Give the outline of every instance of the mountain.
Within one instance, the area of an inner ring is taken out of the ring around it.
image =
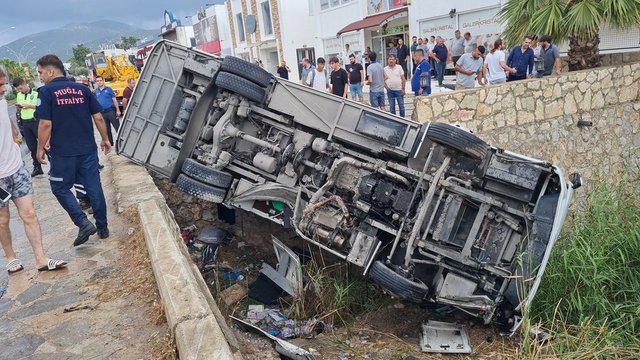
[[[101,20],[88,23],[71,23],[59,28],[25,36],[6,45],[0,47],[0,58],[7,58],[23,62],[34,62],[43,55],[50,53],[56,54],[65,62],[72,57],[72,49],[75,45],[82,44],[94,50],[120,42],[122,36],[131,36],[152,41],[159,39],[160,28],[153,30],[140,29],[124,23],[108,20]]]

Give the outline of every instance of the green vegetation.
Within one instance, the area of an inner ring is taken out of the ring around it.
[[[126,49],[135,48],[137,43],[139,39],[133,36],[122,36],[121,38],[121,42],[115,44],[115,47],[119,49]]]
[[[599,30],[606,24],[621,29],[629,29],[637,27],[640,23],[640,1],[636,0],[509,0],[500,12],[500,20],[507,25],[502,33],[507,44],[519,44],[525,35],[549,35],[557,44],[569,40],[569,67],[571,71],[597,67],[601,65],[599,54]]]
[[[314,259],[308,262],[303,268],[303,274],[308,281],[303,294],[300,298],[295,300],[290,309],[291,316],[300,319],[306,319],[315,318],[335,325],[348,327],[350,323],[356,316],[366,312],[377,310],[390,303],[391,298],[378,289],[371,286],[362,275],[362,269],[342,262],[327,264],[320,251]]]
[[[530,322],[539,323],[553,338],[546,344],[542,345],[525,340],[524,349],[532,359],[544,355],[550,355],[574,359],[637,358],[640,353],[640,197],[620,187],[616,193],[601,183],[590,193],[587,208],[574,219],[571,226],[554,250],[541,285],[528,316]]]
[[[73,56],[69,61],[70,62],[74,65],[78,67],[85,67],[85,58],[87,54],[91,53],[92,50],[83,44],[78,44],[72,48]]]

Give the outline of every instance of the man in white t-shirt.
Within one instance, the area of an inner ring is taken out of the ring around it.
[[[18,130],[9,118],[7,102],[4,98],[6,86],[6,75],[0,68],[0,187],[9,194],[17,209],[24,226],[26,235],[32,247],[36,261],[36,266],[40,271],[61,269],[67,265],[66,261],[49,259],[44,253],[40,228],[33,204],[33,190],[31,177],[22,160],[20,149],[17,143],[18,135]],[[10,226],[9,200],[0,199],[0,241],[7,261],[6,268],[9,275],[24,269],[22,261],[18,259],[12,245]]]
[[[311,87],[317,90],[331,92],[330,79],[328,72],[325,67],[325,60],[323,57],[319,57],[317,60],[316,68],[307,74],[306,84]]]
[[[494,42],[494,46],[490,53],[486,57],[484,66],[485,70],[484,72],[486,79],[490,85],[494,85],[504,83],[507,81],[507,73],[516,74],[517,69],[509,67],[506,63],[506,56],[504,52],[504,45],[502,39],[498,39]]]
[[[388,55],[388,66],[384,67],[384,82],[390,106],[389,108],[389,112],[395,115],[396,113],[395,108],[396,100],[398,104],[400,116],[405,118],[404,94],[405,96],[405,80],[403,68],[397,64],[397,56],[390,54],[392,55]]]

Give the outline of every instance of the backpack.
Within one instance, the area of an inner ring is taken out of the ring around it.
[[[315,68],[314,68],[312,72],[312,75],[310,83],[307,84],[305,81],[306,86],[313,87],[314,79],[315,79],[315,75],[317,72]],[[326,68],[322,71],[324,72],[327,84],[328,84],[329,80],[329,77],[327,69]]]

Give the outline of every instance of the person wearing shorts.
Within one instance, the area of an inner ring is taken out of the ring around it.
[[[6,75],[0,68],[0,187],[11,195],[10,200],[0,200],[0,241],[7,261],[6,270],[10,275],[24,269],[22,261],[18,259],[12,245],[12,239],[10,227],[10,220],[9,201],[13,201],[22,220],[27,238],[34,252],[37,269],[41,271],[56,270],[66,267],[67,261],[50,259],[44,254],[41,231],[33,203],[33,190],[31,176],[25,167],[17,141],[18,137],[18,130],[9,118],[7,101],[3,98],[6,89]]]

